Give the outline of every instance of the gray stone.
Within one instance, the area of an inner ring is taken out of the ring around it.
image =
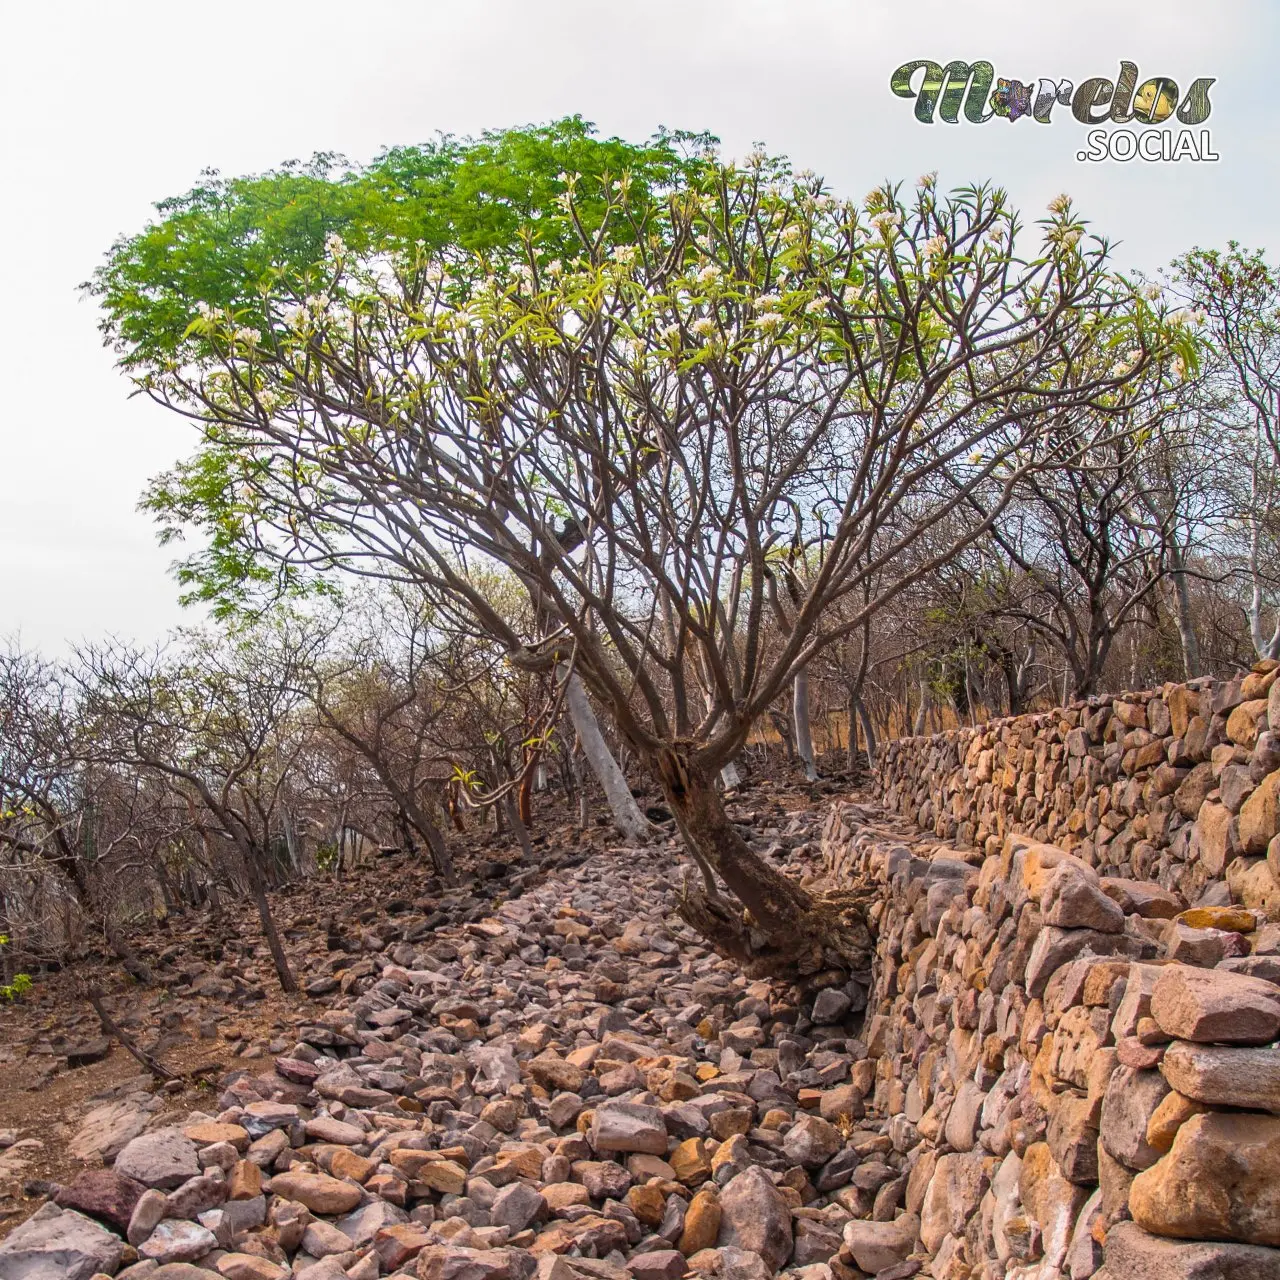
[[[49,1202],[15,1229],[0,1246],[0,1280],[87,1280],[99,1273],[114,1273],[120,1264],[124,1242],[95,1221],[73,1210],[64,1210]]]
[[[634,1152],[665,1156],[668,1148],[668,1136],[662,1113],[655,1107],[634,1103],[610,1101],[596,1108],[591,1131],[592,1144],[598,1152]]]
[[[115,1170],[149,1187],[172,1189],[200,1174],[197,1147],[178,1127],[169,1127],[143,1134],[133,1139],[123,1148],[115,1162]]]
[[[179,1262],[193,1262],[217,1247],[217,1239],[211,1231],[196,1222],[184,1219],[163,1219],[139,1248],[140,1256],[162,1263]]]
[[[1168,1084],[1158,1071],[1133,1069],[1121,1066],[1112,1073],[1103,1101],[1100,1125],[1100,1140],[1109,1154],[1130,1169],[1140,1171],[1150,1167],[1162,1154],[1146,1142],[1147,1125],[1157,1106],[1170,1090]]]
[[[731,1179],[721,1192],[721,1220],[718,1244],[753,1251],[759,1254],[772,1271],[779,1269],[789,1257],[793,1244],[791,1213],[785,1201],[762,1168],[752,1166]]]
[[[873,1274],[902,1261],[912,1252],[919,1229],[919,1219],[913,1214],[905,1214],[890,1222],[875,1222],[855,1219],[846,1223],[843,1229],[843,1240],[860,1270]]]
[[[495,1226],[509,1226],[513,1234],[521,1231],[547,1214],[547,1201],[542,1194],[524,1183],[516,1182],[502,1189],[496,1197],[490,1210],[490,1219]]]
[[[818,1116],[804,1115],[796,1120],[787,1131],[783,1141],[783,1152],[791,1162],[810,1169],[823,1165],[839,1151],[845,1142],[834,1125]]]
[[[1280,1280],[1280,1249],[1226,1242],[1189,1242],[1172,1240],[1149,1234],[1133,1222],[1118,1222],[1109,1229],[1104,1254],[1106,1271],[1116,1280]]]

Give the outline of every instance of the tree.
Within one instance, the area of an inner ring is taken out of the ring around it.
[[[865,931],[848,901],[818,901],[753,855],[727,816],[712,779],[740,751],[754,722],[820,652],[850,635],[888,601],[982,535],[1028,474],[1076,460],[1082,441],[1070,425],[1081,409],[1117,413],[1131,401],[1131,385],[1171,343],[1160,314],[1109,273],[1107,244],[1088,239],[1066,200],[1056,201],[1033,256],[1018,255],[1019,224],[1001,192],[981,185],[938,197],[929,179],[905,197],[896,186],[873,192],[865,211],[833,198],[820,181],[758,154],[745,170],[712,161],[675,174],[661,200],[623,171],[563,179],[559,208],[525,238],[523,261],[495,261],[422,247],[374,254],[334,236],[314,264],[269,275],[254,319],[185,291],[191,322],[181,342],[158,353],[132,335],[137,317],[127,297],[103,285],[107,329],[143,390],[200,424],[250,497],[241,531],[254,554],[303,568],[397,576],[423,587],[531,670],[571,666],[660,784],[706,887],[688,895],[683,911],[726,952],[749,964],[812,972],[865,953]],[[766,559],[773,545],[818,546],[783,643],[764,645]],[[506,564],[528,591],[538,631],[514,630],[467,570],[474,563]],[[826,609],[872,580],[876,589],[836,627],[822,624]],[[926,551],[927,535],[972,502],[982,512]],[[546,220],[577,243],[572,256],[540,247]],[[1138,359],[1118,374],[1110,351],[1132,349]]]
[[[221,645],[199,636],[189,636],[186,651],[168,655],[112,643],[84,650],[75,672],[85,716],[94,723],[93,760],[99,764],[134,767],[168,781],[189,797],[197,826],[208,836],[227,842],[239,857],[283,991],[298,989],[272,916],[267,892],[277,835],[283,836],[281,803],[292,763],[304,745],[304,736],[291,731],[315,638],[299,629],[263,627],[251,632],[230,635]]]

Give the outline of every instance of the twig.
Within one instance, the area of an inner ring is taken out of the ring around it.
[[[96,1013],[105,1033],[116,1038],[125,1049],[140,1062],[157,1081],[163,1083],[173,1078],[173,1074],[160,1061],[137,1046],[133,1039],[115,1021],[104,1008],[100,991],[93,989],[86,992],[86,998]]]

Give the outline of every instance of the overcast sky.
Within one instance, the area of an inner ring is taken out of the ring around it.
[[[650,0],[645,5],[607,0],[306,0],[225,0],[217,5],[40,2],[5,6],[0,88],[0,150],[6,187],[0,211],[0,361],[0,631],[49,650],[108,633],[150,641],[184,620],[164,551],[135,502],[149,477],[192,449],[191,429],[159,408],[135,399],[98,339],[94,306],[76,292],[116,236],[142,228],[155,201],[187,189],[206,166],[241,174],[328,149],[365,161],[385,146],[580,113],[608,133],[639,140],[661,125],[716,132],[730,155],[744,156],[755,140],[828,177],[838,194],[860,196],[885,177],[908,178],[938,168],[942,185],[995,178],[1030,219],[1061,189],[1070,192],[1097,229],[1120,241],[1120,264],[1151,271],[1191,244],[1221,245],[1231,238],[1274,249],[1279,95],[1274,81],[1280,8],[1273,0],[1080,0],[1056,6],[934,0]],[[1086,130],[1062,111],[1053,124],[921,125],[887,87],[891,71],[905,61],[988,58],[1007,79],[1115,77],[1122,57],[1137,62],[1141,78],[1165,74],[1185,89],[1195,77],[1216,76],[1209,126],[1219,163],[1078,163]]]

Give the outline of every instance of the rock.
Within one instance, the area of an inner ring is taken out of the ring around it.
[[[1148,1168],[1158,1160],[1161,1153],[1148,1142],[1147,1133],[1152,1117],[1171,1090],[1157,1070],[1134,1070],[1122,1066],[1112,1074],[1103,1100],[1100,1125],[1100,1140],[1107,1152],[1127,1167],[1136,1171]]]
[[[307,1138],[311,1140],[326,1143],[351,1146],[365,1142],[368,1136],[361,1127],[338,1120],[326,1115],[321,1115],[305,1122],[304,1128]]]
[[[55,1201],[60,1207],[74,1210],[98,1220],[122,1234],[126,1231],[137,1203],[146,1190],[142,1184],[112,1169],[90,1169],[81,1172],[55,1196]]]
[[[1280,770],[1270,774],[1258,785],[1241,807],[1238,820],[1239,837],[1242,851],[1247,854],[1261,855],[1266,853],[1270,841],[1280,830]]]
[[[1058,1168],[1067,1180],[1075,1184],[1090,1185],[1096,1183],[1098,1174],[1097,1153],[1101,1100],[1064,1092],[1055,1099],[1050,1114],[1046,1137],[1048,1145]]]
[[[706,1184],[694,1195],[689,1205],[683,1229],[677,1247],[684,1256],[688,1257],[704,1249],[712,1248],[718,1238],[722,1214],[718,1189],[712,1184]]]
[[[1136,1178],[1130,1192],[1130,1209],[1135,1221],[1152,1234],[1187,1239],[1224,1239],[1269,1246],[1280,1245],[1280,1116],[1212,1113],[1191,1116],[1178,1130],[1170,1152]]]
[[[213,1233],[199,1223],[184,1219],[166,1218],[159,1223],[139,1248],[140,1256],[162,1263],[194,1262],[216,1247],[218,1242]]]
[[[1170,964],[1164,971],[1157,982],[1151,998],[1151,1015],[1163,1031],[1172,1038],[1207,1043],[1225,1043],[1255,1045],[1268,1043],[1280,1035],[1280,988],[1267,981],[1216,969],[1208,970]]]
[[[794,1241],[790,1264],[792,1268],[806,1267],[818,1263],[826,1263],[841,1249],[842,1241],[840,1232],[830,1224],[807,1218],[797,1218],[794,1222]]]
[[[509,1226],[514,1235],[547,1215],[548,1205],[544,1195],[524,1183],[515,1182],[499,1191],[489,1212],[494,1225]]]
[[[787,1131],[783,1141],[783,1150],[788,1160],[805,1168],[816,1168],[826,1163],[844,1144],[840,1133],[833,1124],[817,1116],[805,1115],[798,1118]]]
[[[518,1273],[513,1270],[512,1253],[501,1249],[485,1250],[446,1245],[425,1247],[418,1255],[416,1263],[418,1280],[514,1280]]]
[[[732,1178],[720,1194],[721,1218],[718,1245],[754,1251],[762,1257],[772,1272],[778,1270],[790,1256],[793,1242],[791,1215],[786,1202],[761,1167],[753,1166]]]
[[[700,1186],[712,1176],[711,1160],[704,1139],[697,1137],[685,1139],[677,1145],[670,1154],[671,1170],[676,1180],[691,1188]]]
[[[374,1251],[380,1266],[373,1274],[397,1271],[418,1256],[424,1248],[436,1242],[426,1228],[417,1223],[400,1223],[381,1228],[376,1234],[374,1241]]]
[[[119,1267],[123,1250],[122,1241],[98,1223],[80,1213],[48,1203],[36,1211],[27,1221],[16,1227],[0,1245],[0,1276],[5,1280],[88,1280],[99,1273],[113,1274]]]
[[[115,1162],[115,1171],[148,1187],[172,1189],[200,1173],[197,1150],[195,1145],[177,1126],[155,1130],[132,1139],[121,1151]]]
[[[271,1189],[274,1194],[302,1204],[315,1213],[329,1215],[345,1213],[355,1208],[362,1198],[359,1187],[324,1174],[301,1172],[286,1172],[272,1177]]]
[[[634,1255],[627,1261],[627,1269],[636,1280],[679,1280],[684,1275],[686,1267],[684,1255],[674,1250],[655,1250],[650,1252]]]
[[[1047,1144],[1042,1142],[1027,1147],[1019,1174],[1019,1196],[1029,1215],[1040,1226],[1045,1275],[1052,1275],[1055,1268],[1060,1268],[1065,1259],[1074,1223],[1089,1193],[1086,1188],[1070,1182],[1058,1167]]]
[[[287,1280],[289,1273],[285,1267],[266,1258],[252,1254],[232,1252],[223,1254],[216,1263],[217,1273],[227,1280]]]
[[[1188,1098],[1175,1090],[1170,1090],[1151,1114],[1146,1133],[1146,1142],[1156,1153],[1163,1154],[1169,1151],[1178,1130],[1191,1116],[1205,1112],[1208,1108],[1203,1104]]]
[[[133,1103],[125,1101],[108,1102],[92,1110],[86,1115],[69,1146],[69,1152],[75,1159],[87,1161],[100,1158],[105,1162],[111,1162],[131,1140],[141,1134],[148,1120],[148,1113]]]
[[[1246,1244],[1197,1242],[1185,1243],[1152,1235],[1133,1222],[1119,1222],[1108,1231],[1104,1252],[1105,1268],[1112,1280],[1280,1280],[1280,1251]]]
[[[549,1090],[576,1093],[582,1088],[586,1075],[585,1071],[549,1051],[538,1055],[528,1062],[527,1069],[530,1076],[539,1084]]]
[[[591,1141],[597,1152],[639,1152],[665,1156],[668,1148],[668,1135],[661,1112],[655,1107],[635,1103],[610,1101],[596,1108],[591,1131]]]
[[[1106,894],[1094,879],[1087,877],[1072,863],[1063,863],[1051,875],[1041,895],[1041,909],[1045,924],[1067,928],[1087,928],[1109,933],[1121,933],[1124,928],[1125,916],[1121,907]]]
[[[1218,1106],[1231,1106],[1280,1114],[1280,1047],[1207,1046],[1177,1040],[1166,1051],[1160,1065],[1161,1073],[1172,1088],[1197,1101]]]
[[[1053,973],[1064,964],[1085,954],[1097,956],[1124,955],[1136,960],[1155,953],[1155,946],[1127,933],[1110,933],[1093,929],[1049,927],[1039,929],[1027,962],[1026,983],[1028,994],[1036,998],[1042,996]]]
[[[963,1234],[968,1219],[976,1211],[989,1182],[982,1152],[972,1152],[963,1154],[946,1154],[939,1158],[926,1192],[920,1215],[920,1237],[929,1253],[936,1253],[948,1233]]]
[[[912,1252],[920,1224],[915,1215],[905,1214],[891,1222],[875,1222],[856,1219],[845,1223],[843,1230],[843,1242],[862,1271],[874,1274],[902,1262]]]
[[[949,1111],[945,1129],[946,1140],[956,1151],[967,1151],[972,1149],[975,1143],[980,1114],[986,1097],[985,1093],[972,1081],[965,1081],[961,1085]]]
[[[156,1189],[148,1189],[139,1199],[135,1206],[126,1230],[126,1237],[130,1245],[138,1246],[143,1243],[168,1212],[168,1199],[164,1193]]]
[[[841,1022],[850,1011],[852,1004],[850,997],[843,991],[833,988],[821,990],[815,1000],[812,1015],[813,1022],[818,1025],[831,1025]]]

